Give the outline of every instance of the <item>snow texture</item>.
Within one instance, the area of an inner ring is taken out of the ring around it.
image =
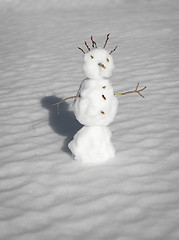
[[[113,121],[117,111],[118,103],[117,97],[114,96],[113,88],[108,79],[87,79],[82,82],[82,83],[78,92],[79,93],[76,94],[81,96],[75,100],[74,105],[74,109],[75,115],[79,122],[84,125],[91,126],[107,126]]]
[[[68,5],[69,1],[28,1],[6,1],[0,0],[0,142],[0,240],[7,240],[75,240],[179,240],[179,234],[179,126],[178,122],[179,114],[179,68],[179,48],[178,42],[179,0],[126,0],[97,2],[91,1],[71,1],[73,6]],[[72,101],[65,102],[60,105],[60,114],[56,114],[56,108],[49,105],[66,97],[75,95],[84,77],[81,66],[82,62],[82,54],[78,49],[92,34],[99,46],[103,46],[107,33],[112,33],[106,49],[111,51],[116,45],[120,45],[113,55],[116,69],[110,79],[115,93],[134,89],[138,81],[141,87],[147,86],[144,100],[137,93],[118,97],[119,104],[117,114],[110,126],[112,133],[112,141],[116,150],[116,158],[99,166],[85,166],[73,159],[67,146],[76,132],[82,127],[76,119],[71,108]]]
[[[74,138],[68,145],[76,160],[79,160],[84,163],[90,163],[96,164],[104,162],[111,159],[115,157],[115,151],[111,141],[111,134],[110,130],[106,127],[101,126],[106,126],[113,121],[115,116],[117,112],[118,103],[117,98],[114,94],[113,89],[107,78],[111,75],[114,68],[113,59],[105,49],[90,49],[88,45],[87,46],[89,52],[84,54],[84,60],[83,69],[84,73],[88,78],[83,81],[78,91],[77,96],[79,96],[74,103],[74,112],[77,119],[80,123],[85,125],[80,131],[75,134]]]
[[[103,49],[97,48],[99,49],[93,49],[84,55],[84,59],[83,70],[86,77],[92,79],[97,79],[97,80],[105,78],[109,78],[112,74],[112,72],[114,68],[113,59],[111,55],[104,49]],[[102,65],[99,65],[100,64]]]
[[[95,165],[101,163],[102,163],[115,157],[115,151],[111,141],[111,132],[108,127],[96,126],[83,126],[75,135],[73,140],[68,145],[71,151],[74,155],[76,160],[78,160],[86,164],[91,164]]]

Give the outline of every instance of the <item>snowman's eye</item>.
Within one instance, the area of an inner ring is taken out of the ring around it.
[[[93,59],[94,57],[91,55],[90,57]]]
[[[107,62],[109,62],[109,59],[107,57]]]

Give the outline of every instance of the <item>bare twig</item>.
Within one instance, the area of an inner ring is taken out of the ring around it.
[[[82,48],[78,47],[79,51],[80,50],[85,54],[84,50]]]
[[[136,90],[130,91],[129,91],[117,94],[114,94],[114,96],[118,96],[132,93],[138,93],[143,99],[144,97],[140,92],[144,90],[145,88],[146,90],[146,86],[143,88],[138,90],[139,83],[138,83],[135,89]]]
[[[90,50],[90,49],[86,41],[85,40],[85,44],[88,50],[89,52]]]
[[[118,46],[117,46],[112,50],[111,51],[109,54],[111,54],[116,50]]]
[[[138,90],[139,84],[140,83],[138,83],[135,89],[136,90],[130,91],[129,91],[117,94],[114,94],[114,96],[118,96],[132,93],[138,93],[141,97],[145,98],[144,97],[140,92],[144,90],[145,88],[146,90],[146,86],[143,88]],[[57,106],[57,112],[59,115],[59,104],[60,104],[65,101],[71,99],[78,98],[81,96],[79,95],[75,95],[77,96],[72,96],[64,99],[56,103],[49,105],[52,106]],[[106,99],[106,98],[103,94],[102,96],[104,99],[105,101]],[[101,111],[102,114],[105,114],[103,113],[105,112]],[[107,86],[102,87],[104,88]]]
[[[94,49],[94,45],[93,36],[91,36],[92,46]]]
[[[93,40],[93,36],[91,36],[92,45],[93,49],[95,45],[95,41]]]
[[[79,95],[75,96],[72,96],[64,99],[56,103],[50,105],[50,106],[54,106],[57,105],[57,112],[59,115],[59,104],[60,104],[65,101],[71,99],[75,98],[79,98],[81,96]]]
[[[93,49],[95,46],[97,49],[97,45],[93,38],[93,36],[91,36],[92,45]]]
[[[111,34],[107,34],[107,37],[104,45],[103,48],[105,48],[107,43],[109,39],[109,35]]]

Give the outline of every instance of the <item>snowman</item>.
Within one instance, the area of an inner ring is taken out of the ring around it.
[[[139,92],[145,89],[145,88],[138,90],[138,84],[135,90],[118,94],[114,94],[112,86],[109,78],[112,74],[114,67],[113,59],[111,55],[117,48],[117,45],[112,51],[108,52],[105,48],[109,38],[109,34],[108,33],[103,48],[98,48],[96,43],[91,35],[92,47],[90,48],[85,40],[85,43],[88,51],[86,53],[82,48],[78,48],[84,53],[83,71],[87,78],[82,81],[76,96],[69,97],[58,103],[52,105],[57,105],[57,109],[59,113],[59,103],[75,97],[74,105],[73,103],[75,117],[83,126],[75,135],[72,140],[68,145],[75,159],[87,164],[97,164],[115,158],[115,150],[111,140],[111,132],[108,126],[114,119],[117,112],[118,102],[116,96],[134,92],[136,92],[143,97],[143,95]]]

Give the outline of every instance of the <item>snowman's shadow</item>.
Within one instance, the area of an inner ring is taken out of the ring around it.
[[[68,110],[69,106],[70,105],[66,102],[61,103],[59,107],[60,111],[59,114],[57,113],[56,106],[50,106],[50,105],[60,101],[63,99],[55,96],[49,96],[41,99],[41,105],[49,111],[49,124],[55,133],[56,133],[62,136],[65,136],[66,138],[63,144],[62,149],[65,152],[69,154],[71,154],[70,150],[68,148],[68,144],[73,138],[73,137],[76,133],[78,131],[81,129],[82,125],[77,121],[73,112]]]

